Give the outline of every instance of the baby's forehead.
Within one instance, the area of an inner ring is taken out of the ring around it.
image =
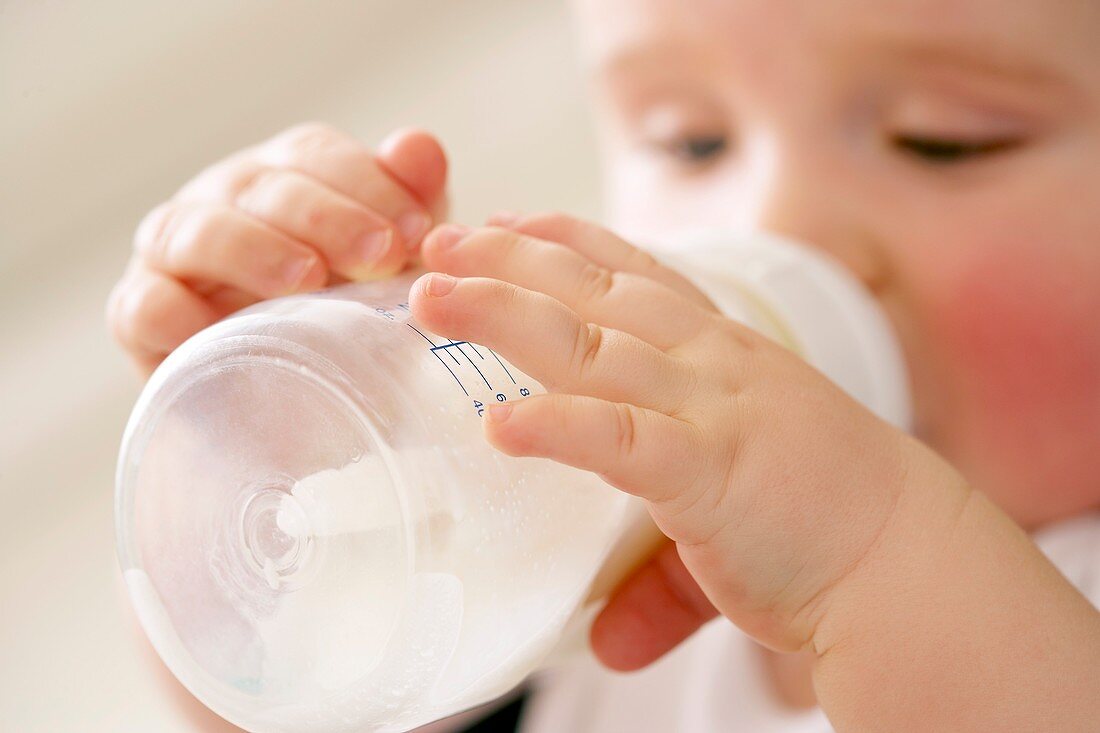
[[[824,56],[842,54],[868,58],[878,55],[908,55],[916,63],[937,58],[988,66],[991,70],[1034,76],[1065,76],[1100,87],[1100,1],[1085,0],[950,0],[776,0],[573,0],[587,62],[595,68],[644,58],[651,50],[665,54],[701,52],[700,45],[716,50],[745,50],[780,63],[785,45],[808,44]]]

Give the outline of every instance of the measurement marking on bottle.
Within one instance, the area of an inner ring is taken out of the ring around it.
[[[483,346],[479,347],[471,342],[448,339],[446,343],[438,343],[414,325],[406,322],[407,326],[422,338],[429,346],[428,351],[444,366],[466,396],[472,398],[473,406],[480,418],[486,409],[484,400],[503,402],[508,401],[509,395],[502,391],[497,391],[489,380],[486,373],[463,347],[469,347],[482,363],[488,361],[482,351],[488,351],[512,384],[518,386],[518,382],[505,363],[493,350]],[[484,394],[480,387],[468,387],[463,381],[458,368],[462,364],[455,352],[456,350],[474,370],[490,394]],[[532,393],[528,387],[520,387],[518,391],[518,397],[527,397]],[[453,361],[455,366],[450,365],[449,361]],[[475,396],[474,391],[480,393]]]
[[[483,372],[477,366],[469,356],[461,347],[464,345],[470,345],[473,349],[473,345],[466,341],[462,341],[456,342],[449,339],[449,343],[445,345],[434,347],[434,349],[441,349],[445,350],[451,347],[455,347],[458,351],[470,364],[477,372],[488,389],[492,390],[493,388]]]
[[[455,345],[453,341],[447,344],[441,345],[433,346],[432,351],[442,351],[453,360],[456,364],[460,364],[458,358],[451,352],[449,350],[450,347]]]
[[[406,325],[418,334],[431,345],[431,352],[448,371],[467,397],[469,393],[459,377],[454,372],[448,364],[441,358],[437,352],[435,343],[422,332],[411,324],[406,323]]]
[[[492,349],[487,349],[504,371],[505,373],[513,384],[517,384],[515,379],[510,372],[507,367],[503,362],[495,353]]]

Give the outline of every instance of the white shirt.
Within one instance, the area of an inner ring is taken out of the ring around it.
[[[522,733],[826,733],[832,729],[821,710],[790,711],[777,700],[761,670],[762,660],[752,641],[729,622],[720,618],[709,623],[693,637],[650,667],[636,673],[620,674],[605,670],[590,655],[542,676],[525,711],[521,728]],[[1100,512],[1070,519],[1044,529],[1033,537],[1038,546],[1094,606],[1100,607]]]

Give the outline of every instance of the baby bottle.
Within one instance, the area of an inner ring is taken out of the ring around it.
[[[487,405],[543,392],[542,387],[487,347],[431,334],[411,317],[406,300],[414,275],[263,302],[196,334],[170,356],[149,380],[126,427],[118,467],[116,505],[119,551],[125,579],[143,628],[167,666],[194,695],[220,715],[251,732],[404,731],[477,705],[506,692],[543,663],[578,619],[588,618],[606,591],[652,547],[653,530],[639,504],[591,474],[541,459],[508,457],[492,449],[482,437],[480,418]],[[904,427],[908,420],[906,377],[894,337],[871,299],[845,271],[822,255],[768,235],[701,233],[680,241],[666,260],[705,291],[723,312],[788,346],[885,419]]]

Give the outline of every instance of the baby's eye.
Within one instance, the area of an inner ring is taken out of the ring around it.
[[[896,149],[930,163],[941,164],[951,164],[999,153],[1015,148],[1022,142],[1015,139],[970,140],[940,138],[929,136],[900,134],[893,137],[891,143]]]
[[[728,149],[728,140],[726,136],[719,134],[715,135],[697,135],[677,137],[657,144],[661,151],[684,163],[695,166],[711,162],[722,155]]]

